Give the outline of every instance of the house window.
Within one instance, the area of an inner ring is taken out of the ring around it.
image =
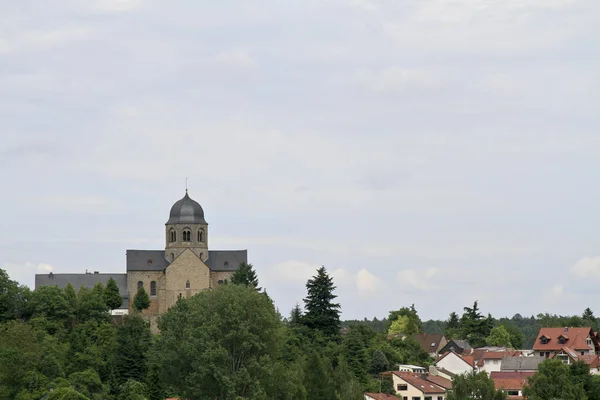
[[[540,352],[540,357],[543,357],[545,353],[544,352]]]
[[[586,344],[589,346],[592,346],[592,339],[588,337],[586,340]]]
[[[224,283],[224,281],[222,280],[218,280],[217,284],[218,283],[220,285]]]
[[[582,356],[586,354],[585,353],[584,351],[581,351],[581,354]]]
[[[188,279],[186,282],[186,289],[190,289],[191,285],[190,286],[190,282]]]
[[[150,295],[152,296],[156,296],[156,281],[151,281],[150,290]]]
[[[198,232],[198,242],[204,242],[204,230],[202,229],[201,228]]]
[[[142,281],[138,281],[137,286],[138,292],[142,287],[143,289],[143,283]]]
[[[413,395],[412,400],[421,400],[421,397],[419,396],[414,396]]]
[[[548,339],[544,336],[542,338],[541,336],[540,343],[542,344],[546,344],[548,343]]]
[[[519,391],[517,390],[508,390],[507,393],[508,396],[519,396]]]
[[[407,385],[405,384],[398,384],[397,387],[397,391],[407,391],[408,389]]]
[[[443,400],[443,396],[439,396],[438,395],[437,400]]]
[[[191,231],[186,229],[186,230],[183,231],[183,241],[186,242],[191,242]]]
[[[423,399],[426,400],[432,400],[432,396],[427,396]]]

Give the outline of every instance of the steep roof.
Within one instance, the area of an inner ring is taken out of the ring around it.
[[[425,333],[420,334],[415,334],[413,337],[417,342],[423,351],[427,353],[435,353],[439,348],[440,344],[444,338],[444,335],[436,333],[431,334]]]
[[[453,354],[454,355],[467,364],[471,367],[475,367],[475,361],[474,357],[470,355],[466,356],[464,356],[453,351],[451,351],[443,354],[437,361],[437,363],[438,363],[451,354]]]
[[[436,384],[437,385],[446,389],[452,389],[453,385],[451,380],[445,378],[440,376],[435,376],[430,374],[426,376],[427,380]]]
[[[112,278],[116,281],[121,296],[125,298],[128,297],[127,284],[127,274],[96,273],[62,274],[51,273],[47,274],[35,274],[35,288],[43,286],[57,286],[62,289],[63,289],[70,283],[76,291],[82,286],[91,289],[98,283],[107,284],[110,278]]]
[[[426,394],[434,394],[445,393],[446,390],[442,387],[434,383],[427,380],[424,374],[420,374],[408,372],[394,371],[393,370],[393,374],[400,378],[418,390]]]
[[[127,250],[126,255],[126,259],[127,271],[162,271],[171,263],[166,259],[164,250]],[[241,262],[247,262],[247,250],[210,250],[208,253],[208,259],[204,261],[211,271],[233,271],[237,270]]]
[[[596,339],[594,333],[590,327],[577,327],[573,328],[567,327],[561,327],[557,328],[541,328],[533,346],[533,351],[560,351],[565,345],[574,350],[589,350],[590,346],[586,342],[587,336],[592,336]],[[558,339],[562,336],[565,340],[565,343],[560,343]],[[547,340],[547,343],[542,343],[540,339],[544,336]]]

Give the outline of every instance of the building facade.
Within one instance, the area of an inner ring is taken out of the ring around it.
[[[208,224],[205,219],[203,210],[199,203],[190,198],[186,189],[185,196],[171,207],[169,218],[165,225],[165,250],[126,250],[126,274],[105,274],[97,272],[81,274],[36,274],[35,279],[35,287],[46,286],[56,286],[63,288],[70,283],[77,290],[82,286],[90,288],[99,282],[105,285],[111,277],[117,282],[123,301],[121,308],[131,310],[134,298],[139,288],[144,287],[150,298],[150,306],[143,314],[154,318],[167,311],[180,298],[187,298],[204,290],[208,290],[224,283],[243,262],[247,262],[247,250],[209,250]]]

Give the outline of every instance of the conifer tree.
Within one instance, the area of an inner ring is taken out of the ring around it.
[[[317,270],[317,274],[313,278],[309,279],[306,285],[308,291],[307,296],[304,300],[306,313],[303,317],[303,324],[309,328],[317,330],[323,333],[326,337],[336,339],[339,337],[341,324],[340,321],[340,304],[332,302],[338,297],[333,293],[336,288],[333,283],[333,279],[328,274],[324,266]]]
[[[108,307],[112,310],[116,309],[120,307],[122,303],[122,298],[119,292],[119,289],[115,280],[111,277],[107,283],[104,292],[104,298],[106,303]]]
[[[303,317],[301,308],[300,308],[299,304],[296,304],[294,308],[292,310],[290,314],[289,326],[292,327],[296,327],[300,325]]]
[[[147,309],[150,305],[150,300],[148,295],[143,286],[138,289],[138,291],[135,296],[134,299],[133,303],[134,309],[140,312],[145,309]]]
[[[230,283],[235,284],[244,285],[254,287],[258,292],[261,288],[258,287],[258,279],[256,273],[253,268],[253,265],[242,262],[239,267],[234,273],[231,277]]]

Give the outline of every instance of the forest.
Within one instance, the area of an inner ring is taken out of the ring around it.
[[[362,400],[364,391],[393,393],[392,381],[379,375],[399,363],[429,366],[433,361],[412,338],[413,334],[423,332],[443,332],[450,337],[468,339],[475,345],[504,345],[520,348],[530,345],[540,326],[569,326],[592,325],[597,330],[598,322],[589,308],[580,316],[565,317],[546,315],[494,319],[481,313],[477,301],[458,312],[451,313],[446,321],[421,321],[414,305],[390,311],[388,317],[382,320],[340,321],[341,305],[336,302],[335,284],[325,268],[320,268],[306,283],[306,295],[303,306],[297,305],[286,315],[281,315],[265,291],[259,287],[258,278],[251,264],[243,264],[227,284],[180,301],[159,319],[160,334],[152,334],[142,311],[149,306],[148,295],[141,289],[133,301],[133,312],[126,316],[111,316],[110,310],[119,307],[121,300],[115,281],[89,288],[41,287],[33,291],[11,279],[5,271],[0,269],[0,399],[35,400],[107,399],[112,400],[161,400],[167,397],[195,399],[289,399]],[[472,382],[487,378],[474,375]]]

